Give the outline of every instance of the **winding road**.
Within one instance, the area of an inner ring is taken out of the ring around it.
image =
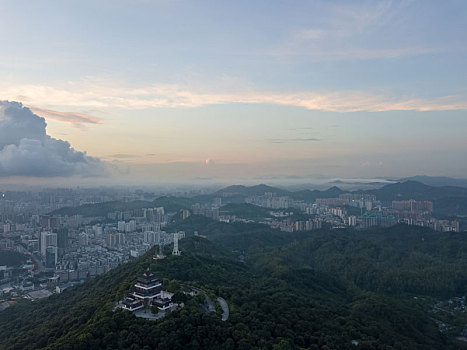
[[[223,311],[222,317],[222,321],[227,321],[229,317],[229,308],[227,303],[224,298],[218,297],[217,300],[219,303]]]

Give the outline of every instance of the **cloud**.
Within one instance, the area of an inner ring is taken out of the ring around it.
[[[82,176],[101,176],[107,173],[107,166],[97,158],[87,156],[85,152],[75,151],[68,142],[50,137],[46,132],[46,123],[44,119],[35,114],[28,108],[17,102],[0,101],[0,177],[13,176],[54,177],[65,177],[77,175]]]
[[[213,105],[234,103],[255,104],[268,104],[300,107],[311,110],[338,112],[354,112],[365,111],[372,112],[395,111],[424,111],[463,110],[467,109],[467,96],[446,96],[430,99],[381,95],[360,91],[327,92],[323,91],[281,92],[260,91],[249,88],[232,91],[209,91],[205,89],[192,89],[174,84],[155,84],[137,88],[119,87],[125,84],[105,84],[86,81],[72,84],[62,88],[39,85],[30,85],[11,87],[2,89],[5,96],[11,99],[21,96],[34,106],[51,105],[72,108],[117,108],[127,110],[134,110],[152,108],[192,108]]]
[[[308,62],[320,62],[358,60],[391,59],[420,56],[460,50],[446,43],[441,45],[426,41],[413,35],[407,37],[406,33],[413,30],[414,21],[411,15],[420,13],[413,6],[415,1],[373,1],[360,3],[351,1],[343,2],[322,2],[316,11],[324,21],[318,19],[309,22],[314,26],[295,27],[274,46],[262,51],[262,55],[284,59],[290,58],[294,59],[302,57]],[[400,37],[402,31],[404,36]]]
[[[131,154],[124,154],[118,153],[120,154],[115,154],[107,156],[108,158],[125,159],[134,158],[138,156]]]
[[[291,138],[289,139],[270,139],[269,141],[272,143],[276,143],[280,144],[285,143],[306,142],[317,142],[322,140],[318,138]]]
[[[321,49],[301,47],[296,49],[282,48],[266,53],[271,56],[283,57],[292,56],[301,56],[306,57],[314,61],[328,61],[351,60],[391,59],[405,57],[411,57],[439,53],[443,51],[441,48],[422,46],[413,46],[409,47],[370,48],[360,47],[353,47],[344,49],[339,47],[335,48]]]
[[[67,112],[63,112],[42,108],[35,106],[28,106],[30,110],[37,114],[42,116],[47,119],[52,119],[64,122],[70,123],[74,126],[78,128],[84,128],[84,124],[100,124],[102,119],[83,113]]]

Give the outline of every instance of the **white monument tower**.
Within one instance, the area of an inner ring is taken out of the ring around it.
[[[179,251],[178,247],[178,243],[179,235],[178,233],[174,233],[174,245],[172,254],[175,255],[181,255],[181,251]]]

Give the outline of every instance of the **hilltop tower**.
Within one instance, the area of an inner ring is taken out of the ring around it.
[[[178,245],[179,233],[174,233],[174,245],[172,253],[172,255],[181,255],[181,251],[178,249]]]

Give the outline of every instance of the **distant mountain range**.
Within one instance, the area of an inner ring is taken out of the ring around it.
[[[305,189],[313,189],[324,190],[333,186],[337,186],[343,190],[347,191],[366,190],[376,189],[393,183],[409,181],[416,181],[434,187],[446,186],[467,187],[467,179],[436,176],[417,175],[417,176],[398,178],[345,178],[327,179],[320,178],[313,182],[313,180],[305,180],[310,182],[299,183],[284,185],[279,185],[276,181],[277,187],[281,188],[292,192]]]
[[[103,216],[112,211],[119,211],[156,206],[164,206],[167,211],[176,211],[187,208],[196,203],[201,203],[205,204],[212,203],[213,199],[220,197],[223,204],[234,203],[244,203],[247,197],[263,195],[268,192],[275,193],[276,196],[287,196],[295,200],[301,200],[312,204],[317,198],[334,198],[344,193],[356,193],[371,194],[388,205],[394,200],[429,200],[434,202],[435,214],[443,216],[467,216],[467,187],[453,186],[431,186],[418,181],[410,180],[386,185],[376,189],[365,189],[353,191],[345,191],[336,186],[331,187],[326,190],[314,190],[306,189],[295,191],[291,191],[263,184],[252,186],[235,185],[226,187],[208,195],[202,195],[190,198],[170,197],[161,197],[152,202],[143,201],[127,202],[109,202],[94,204],[88,204],[77,207],[67,207],[56,210],[51,214],[72,215],[78,214],[86,216]]]
[[[399,179],[398,181],[402,182],[409,181],[416,181],[431,186],[439,187],[440,186],[446,186],[467,187],[467,179],[458,178],[442,177],[430,176],[420,175]]]
[[[393,184],[387,185],[379,189],[363,191],[363,193],[372,194],[376,195],[378,199],[383,201],[402,200],[410,199],[421,200],[430,200],[435,201],[444,198],[452,198],[467,197],[467,188],[451,186],[438,186],[440,187],[430,186],[417,181],[409,180],[411,181],[400,182]]]
[[[225,198],[227,202],[243,202],[246,197],[263,195],[268,192],[274,193],[278,196],[288,196],[296,200],[313,201],[317,198],[332,198],[346,192],[335,186],[323,191],[317,190],[309,190],[309,189],[297,191],[290,191],[262,184],[261,185],[249,186],[235,185],[224,188],[214,193],[213,196],[219,196]]]
[[[223,198],[223,203],[243,203],[246,197],[262,195],[267,192],[274,193],[279,196],[288,196],[296,200],[302,200],[306,202],[312,202],[318,198],[334,198],[344,193],[359,193],[376,195],[377,199],[383,201],[386,205],[395,200],[407,200],[411,199],[420,200],[429,200],[434,202],[435,213],[444,216],[462,216],[467,215],[467,187],[453,186],[431,186],[418,181],[410,180],[386,185],[378,189],[349,191],[345,191],[336,186],[323,191],[317,190],[311,190],[289,191],[263,184],[249,187],[240,185],[230,186],[220,190],[211,195],[213,197],[219,196]]]

